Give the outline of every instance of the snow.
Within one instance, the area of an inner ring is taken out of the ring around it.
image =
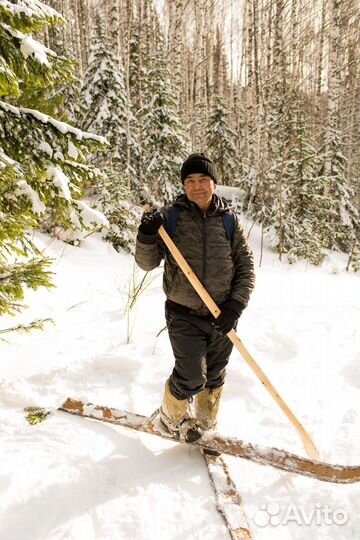
[[[6,154],[5,153],[2,147],[0,147],[0,167],[4,168],[9,165],[11,166],[16,164],[16,162]]]
[[[54,155],[54,159],[58,161],[64,161],[65,159],[63,153],[60,151],[56,151]]]
[[[19,108],[20,112],[31,115],[41,122],[45,124],[49,123],[58,130],[62,134],[72,133],[76,136],[78,140],[89,138],[96,140],[103,144],[107,143],[104,137],[99,136],[81,131],[81,130],[70,125],[65,122],[60,121],[53,118],[45,114],[33,109],[23,108]]]
[[[79,153],[75,145],[70,141],[68,143],[68,155],[73,159],[77,160],[79,156]]]
[[[60,197],[70,201],[72,199],[69,187],[69,182],[70,182],[69,178],[65,175],[63,171],[57,167],[53,166],[48,166],[46,169],[47,175],[50,181],[58,188]]]
[[[53,150],[49,144],[48,142],[42,141],[39,145],[39,149],[47,154],[51,159],[53,155]]]
[[[83,222],[85,226],[90,227],[94,225],[109,227],[109,223],[105,216],[100,212],[90,207],[82,201],[75,201],[75,205],[76,204],[80,210],[81,217]]]
[[[0,7],[10,13],[14,15],[24,15],[27,17],[38,17],[42,18],[45,16],[53,18],[57,18],[65,22],[62,16],[57,11],[38,0],[25,0],[19,1],[15,4],[10,0],[0,0]]]
[[[2,101],[0,101],[0,107],[6,112],[10,112],[18,116],[20,116],[20,110],[19,108],[9,104]]]
[[[40,63],[50,67],[51,63],[49,62],[48,55],[53,57],[57,56],[55,52],[50,49],[46,47],[41,43],[33,38],[30,34],[26,34],[4,23],[1,23],[0,26],[6,30],[12,37],[14,37],[20,41],[20,51],[26,60],[29,56],[32,56]]]
[[[41,252],[54,259],[56,290],[27,291],[25,301],[30,308],[15,317],[2,317],[2,329],[39,318],[52,317],[56,325],[48,325],[43,332],[0,334],[0,372],[0,491],[0,540],[80,540],[137,539],[218,540],[229,536],[216,506],[204,461],[197,449],[174,443],[153,436],[55,411],[41,425],[31,426],[25,421],[23,407],[34,405],[57,408],[68,397],[148,415],[159,406],[163,385],[173,366],[172,355],[166,332],[158,333],[165,326],[160,269],[140,297],[130,316],[132,331],[129,344],[126,306],[131,279],[141,280],[142,272],[135,272],[133,257],[123,252],[117,253],[97,235],[88,236],[78,248],[38,233],[33,238]],[[255,252],[257,283],[249,306],[239,321],[238,334],[289,406],[314,438],[322,459],[341,464],[359,464],[360,425],[359,416],[360,382],[360,275],[345,273],[346,257],[334,253],[320,269],[301,262],[291,265],[281,262],[268,246],[264,249],[262,267],[258,268],[261,232],[256,226],[251,229],[250,242]],[[225,458],[239,491],[255,535],[258,540],[349,540],[356,537],[360,526],[358,507],[360,485],[331,485],[234,458]],[[304,455],[301,441],[285,417],[235,350],[231,357],[217,428],[220,433],[263,446],[274,446]],[[327,525],[326,512],[332,517]]]
[[[40,63],[49,66],[51,65],[49,61],[47,56],[48,50],[40,43],[32,38],[33,37],[29,35],[24,37],[21,43],[20,50],[23,55],[26,59],[30,56],[34,56],[35,59]]]
[[[102,144],[108,144],[107,140],[104,137],[87,132],[85,132],[66,123],[55,119],[48,115],[39,111],[32,109],[21,107],[16,107],[0,100],[0,106],[4,111],[9,112],[21,117],[21,114],[30,115],[37,119],[39,121],[44,124],[50,124],[62,134],[67,134],[69,133],[76,136],[77,140],[90,139],[94,140]]]
[[[29,198],[31,202],[34,213],[40,214],[44,212],[46,208],[44,202],[40,200],[38,193],[24,180],[19,180],[17,183],[18,188],[14,192],[14,196],[19,196],[23,195]]]

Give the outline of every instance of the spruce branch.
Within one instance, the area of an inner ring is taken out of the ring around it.
[[[16,262],[13,264],[5,264],[0,261],[0,316],[6,313],[11,314],[20,311],[21,307],[20,301],[24,299],[24,288],[25,286],[34,290],[43,286],[50,288],[54,287],[51,280],[53,273],[47,269],[52,262],[50,258],[35,258],[26,262]]]
[[[47,408],[38,407],[30,406],[31,407],[26,407],[24,410],[26,414],[25,418],[27,422],[31,425],[35,425],[43,422],[51,412],[51,409]]]
[[[49,323],[55,325],[54,319],[50,318],[43,319],[37,319],[33,321],[29,324],[20,324],[14,327],[7,328],[3,329],[0,329],[0,334],[15,332],[19,332],[20,334],[24,334],[29,333],[33,330],[43,330],[46,324]]]

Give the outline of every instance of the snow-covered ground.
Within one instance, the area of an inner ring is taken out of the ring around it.
[[[24,335],[3,333],[8,342],[0,342],[0,496],[0,540],[133,540],[216,540],[229,538],[221,517],[217,512],[205,465],[197,449],[59,412],[50,415],[44,423],[32,427],[26,422],[23,407],[34,405],[57,408],[68,396],[149,415],[160,403],[164,381],[172,369],[172,355],[166,331],[157,335],[165,325],[160,270],[154,271],[155,279],[139,298],[131,317],[134,329],[127,344],[127,293],[134,269],[133,256],[117,253],[97,236],[88,237],[81,247],[74,247],[38,234],[37,243],[54,260],[57,289],[28,292],[25,302],[32,307],[15,318],[2,317],[1,328],[48,316],[56,320],[43,331]],[[240,320],[237,332],[287,403],[312,434],[324,460],[347,464],[360,463],[360,276],[345,272],[346,258],[336,254],[320,269],[301,263],[290,266],[265,248],[262,267],[258,268],[260,239],[258,230],[253,228],[249,239],[255,253],[257,281],[250,305]],[[241,494],[256,538],[270,540],[294,539],[345,540],[358,538],[360,485],[334,485],[296,476],[237,459],[226,459]],[[218,428],[224,434],[305,454],[297,434],[236,351],[231,357]]]

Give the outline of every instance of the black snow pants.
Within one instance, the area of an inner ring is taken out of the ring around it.
[[[213,316],[200,316],[177,310],[167,301],[164,308],[169,336],[175,359],[175,364],[172,374],[169,379],[170,392],[178,399],[186,399],[201,391],[204,387],[212,389],[218,388],[224,384],[225,372],[233,346],[228,337],[219,335],[211,323]]]

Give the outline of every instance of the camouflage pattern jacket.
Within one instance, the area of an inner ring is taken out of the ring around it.
[[[250,295],[254,287],[255,279],[253,257],[242,228],[236,216],[233,236],[231,242],[227,237],[223,220],[222,213],[231,211],[226,202],[214,193],[212,204],[208,211],[204,213],[184,195],[179,196],[173,204],[180,206],[180,211],[175,231],[172,239],[194,272],[217,305],[221,306],[225,302],[233,300],[241,303],[244,308],[248,303]],[[136,243],[135,259],[139,267],[145,271],[149,271],[159,266],[163,258],[164,260],[163,289],[168,300],[185,307],[190,311],[200,316],[209,314],[208,310],[166,247],[159,235],[146,235],[139,230]],[[169,205],[160,209],[165,219],[165,230],[169,217]]]

